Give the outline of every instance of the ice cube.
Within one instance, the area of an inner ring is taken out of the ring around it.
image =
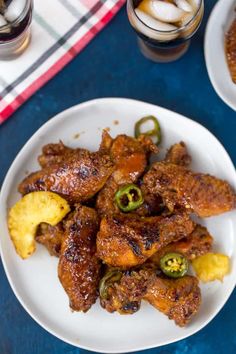
[[[178,8],[179,8],[187,12],[192,12],[193,10],[192,6],[190,4],[187,0],[175,0],[175,2]]]
[[[135,12],[137,16],[137,19],[140,19],[141,21],[136,20],[134,16],[133,21],[133,23],[135,28],[143,34],[152,39],[162,41],[169,41],[174,39],[178,37],[178,33],[174,32],[178,28],[175,26],[170,24],[164,23],[155,19],[146,13],[141,10],[137,8],[136,7]]]
[[[6,10],[4,14],[5,18],[10,22],[12,22],[14,21],[20,16],[24,9],[26,5],[26,0],[12,0],[10,4]]]
[[[8,24],[7,23],[7,22],[4,17],[0,14],[0,27],[2,27]]]
[[[161,21],[168,23],[172,23],[179,22],[183,19],[187,12],[183,10],[174,5],[174,4],[163,1],[157,0],[151,0],[152,12],[152,16]]]

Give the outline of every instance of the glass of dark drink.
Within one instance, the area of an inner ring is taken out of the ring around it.
[[[186,52],[189,46],[191,37],[195,34],[201,23],[204,11],[204,0],[127,0],[127,11],[129,20],[132,26],[138,35],[138,42],[140,49],[144,56],[156,62],[170,62],[178,59]]]
[[[32,19],[33,0],[0,0],[0,59],[11,59],[21,54],[27,47],[30,41],[30,26]]]

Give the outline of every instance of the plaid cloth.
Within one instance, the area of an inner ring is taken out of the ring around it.
[[[37,90],[41,87],[57,73],[85,47],[88,43],[112,18],[120,8],[124,4],[125,0],[52,0],[48,1],[44,0],[35,0],[34,5],[34,12],[32,28],[32,39],[30,44],[26,51],[16,59],[8,61],[0,61],[0,124],[4,121]]]

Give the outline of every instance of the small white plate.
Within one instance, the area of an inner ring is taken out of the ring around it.
[[[236,8],[236,0],[219,0],[216,4],[209,18],[205,34],[204,48],[206,65],[211,82],[216,92],[223,101],[234,110],[236,110],[236,85],[232,82],[226,60],[224,46],[224,37],[236,14],[234,9]]]
[[[7,211],[20,197],[17,191],[17,186],[27,172],[38,169],[37,158],[43,145],[50,142],[57,142],[60,138],[66,144],[72,147],[80,146],[93,150],[98,148],[101,137],[102,128],[110,127],[110,132],[113,137],[121,133],[133,135],[135,122],[141,117],[150,114],[157,116],[160,121],[163,135],[163,144],[164,150],[175,142],[182,140],[186,141],[193,159],[193,170],[208,172],[226,180],[236,189],[236,175],[234,167],[228,155],[220,143],[207,129],[195,122],[180,115],[157,106],[134,100],[114,98],[107,98],[90,101],[71,108],[61,113],[41,127],[25,145],[14,161],[5,179],[0,196],[0,225],[1,235],[0,242],[2,259],[8,279],[15,294],[28,313],[43,327],[51,333],[66,342],[79,347],[103,353],[125,353],[164,345],[187,337],[203,328],[218,312],[223,306],[230,295],[236,283],[236,212],[230,212],[223,215],[202,220],[203,224],[207,226],[215,239],[215,249],[226,254],[231,257],[231,273],[225,279],[223,283],[215,282],[205,285],[201,285],[202,293],[202,304],[199,312],[186,328],[179,328],[165,316],[144,302],[140,311],[133,315],[122,316],[116,313],[110,314],[101,308],[98,302],[86,314],[71,312],[68,305],[68,299],[57,277],[57,258],[49,256],[45,248],[39,245],[34,255],[27,260],[21,260],[17,255],[10,240],[7,227]],[[79,139],[75,139],[75,134],[80,134]]]

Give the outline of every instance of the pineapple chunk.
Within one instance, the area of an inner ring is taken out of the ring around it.
[[[33,192],[26,195],[21,199],[9,210],[8,223],[9,232],[17,253],[22,259],[28,258],[35,250],[35,235],[38,225],[43,222],[53,226],[60,222],[70,210],[70,208],[66,200],[54,193],[50,192],[38,191],[40,192]]]
[[[221,281],[223,280],[224,276],[228,274],[230,270],[230,261],[229,257],[223,254],[213,253],[209,253],[198,257],[192,261],[192,265],[195,271],[197,276],[200,280],[204,282],[208,282],[216,280],[220,280]]]

